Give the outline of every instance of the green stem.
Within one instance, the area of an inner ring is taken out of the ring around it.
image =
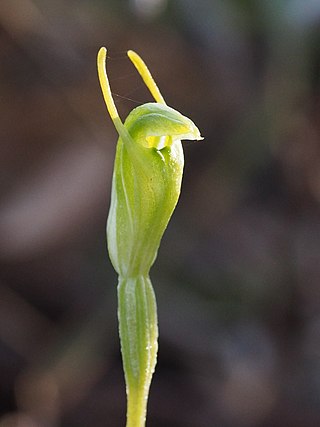
[[[146,418],[147,402],[151,380],[155,368],[158,348],[157,342],[158,334],[156,301],[152,285],[149,276],[138,276],[131,278],[119,277],[118,292],[118,307],[119,329],[121,344],[121,349],[126,383],[127,401],[127,427],[144,427]]]

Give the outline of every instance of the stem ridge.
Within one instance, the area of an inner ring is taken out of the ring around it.
[[[118,290],[118,309],[119,331],[123,364],[126,383],[127,403],[127,427],[144,427],[145,423],[149,390],[157,359],[158,339],[157,313],[155,296],[151,281],[148,275],[141,275],[131,278],[119,277]]]

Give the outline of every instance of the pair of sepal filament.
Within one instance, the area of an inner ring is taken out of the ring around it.
[[[103,46],[98,53],[97,62],[99,79],[105,102],[111,118],[118,132],[120,137],[125,138],[130,137],[121,120],[114,102],[106,70],[107,49]],[[165,105],[166,103],[160,92],[147,67],[138,54],[131,50],[126,53],[134,65],[157,103],[163,104]]]

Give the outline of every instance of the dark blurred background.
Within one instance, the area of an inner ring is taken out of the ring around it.
[[[201,143],[185,142],[186,165],[181,199],[161,245],[158,258],[151,273],[158,300],[160,343],[158,365],[151,389],[148,418],[149,427],[317,427],[320,423],[320,4],[319,0],[0,0],[0,135],[0,389],[1,427],[119,427],[125,425],[125,393],[117,331],[116,306],[116,277],[106,253],[105,226],[110,197],[110,180],[117,136],[104,105],[97,80],[96,53],[101,45],[109,47],[109,75],[116,102],[123,119],[134,106],[152,100],[126,55],[126,49],[135,49],[147,62],[168,104],[193,119],[206,139]]]

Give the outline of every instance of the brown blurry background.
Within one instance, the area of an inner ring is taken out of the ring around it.
[[[0,0],[0,427],[119,427],[125,424],[125,395],[116,319],[116,276],[108,259],[105,241],[105,225],[110,197],[110,182],[117,135],[104,106],[97,79],[96,54],[102,44],[109,48],[108,68],[117,106],[123,118],[138,104],[152,100],[126,56],[126,49],[136,49],[147,62],[168,104],[193,119],[206,139],[200,143],[184,143],[186,160],[182,197],[163,240],[156,263],[151,273],[157,297],[160,327],[160,347],[158,365],[151,389],[148,420],[149,427],[315,427],[320,425],[320,19],[320,1],[313,0]]]

